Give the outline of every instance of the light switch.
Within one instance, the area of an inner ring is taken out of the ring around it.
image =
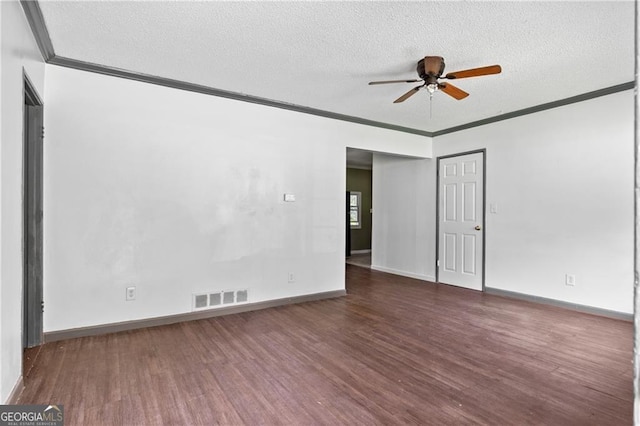
[[[493,203],[495,204],[490,204],[490,213],[497,214],[498,212],[498,208],[497,204]]]
[[[284,201],[287,202],[295,202],[296,200],[295,194],[284,193]]]

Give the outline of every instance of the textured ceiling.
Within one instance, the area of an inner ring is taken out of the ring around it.
[[[484,2],[429,1],[355,2],[255,2],[156,2],[135,1],[61,2],[40,0],[40,6],[57,56],[163,77],[425,131],[433,132],[632,81],[634,77],[634,1]],[[426,55],[444,56],[447,72],[494,64],[502,64],[503,74],[459,80],[454,84],[471,94],[459,102],[442,93],[435,93],[430,107],[428,92],[422,91],[400,105],[391,102],[416,84],[368,86],[370,80],[416,78],[415,63]]]

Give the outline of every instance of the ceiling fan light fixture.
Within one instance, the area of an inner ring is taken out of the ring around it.
[[[427,91],[431,94],[432,94],[438,90],[438,87],[437,83],[431,83],[426,85]]]
[[[445,65],[443,57],[437,56],[426,56],[418,62],[416,71],[421,79],[407,80],[390,80],[369,82],[370,85],[393,83],[409,83],[421,81],[422,84],[412,89],[394,101],[394,103],[399,103],[403,102],[423,88],[426,88],[431,98],[436,91],[441,91],[457,100],[461,100],[470,95],[468,93],[449,83],[439,82],[440,79],[460,79],[501,73],[502,70],[500,65],[494,65],[477,68],[463,70],[450,73],[443,76]]]

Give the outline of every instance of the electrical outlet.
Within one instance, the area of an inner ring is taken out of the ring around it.
[[[288,282],[291,283],[295,282],[295,277],[293,272],[289,272],[288,275]]]
[[[565,284],[568,286],[575,286],[576,282],[576,278],[575,275],[570,274],[566,274],[565,277]]]
[[[136,296],[136,287],[134,286],[130,287],[127,287],[126,290],[126,301],[130,301],[135,300]]]

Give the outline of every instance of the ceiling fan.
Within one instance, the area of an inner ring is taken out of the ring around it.
[[[449,83],[443,82],[439,82],[439,79],[446,79],[450,80],[464,78],[495,74],[499,74],[502,70],[500,65],[495,65],[452,72],[442,76],[445,67],[445,63],[443,57],[437,56],[427,56],[417,63],[417,72],[420,78],[411,80],[397,80],[377,81],[369,82],[369,85],[373,85],[395,83],[404,83],[423,82],[423,84],[415,87],[394,101],[394,103],[399,103],[404,101],[416,93],[422,88],[426,88],[432,96],[434,92],[439,90],[449,95],[458,100],[464,99],[470,94]]]

